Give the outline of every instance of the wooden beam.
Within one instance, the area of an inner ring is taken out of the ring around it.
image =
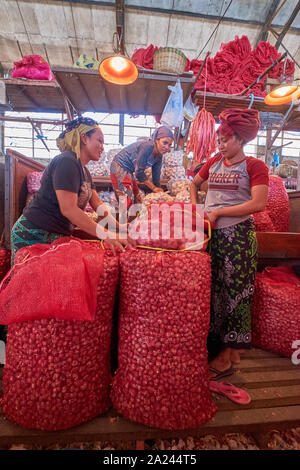
[[[73,115],[75,114],[71,111],[67,102],[69,102],[73,109],[79,117],[81,114],[81,112],[79,112],[73,103],[60,79],[58,78],[58,74],[54,73],[56,72],[52,70],[56,79],[57,83],[58,84],[64,100],[67,116],[69,112],[69,114],[73,114]]]
[[[80,75],[77,76],[79,77],[77,77],[84,94],[86,97],[90,106],[95,113],[96,111],[92,102],[84,85],[82,82],[81,78],[80,80]]]

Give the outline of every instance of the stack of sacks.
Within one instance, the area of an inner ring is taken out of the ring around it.
[[[259,77],[266,68],[282,56],[269,42],[261,41],[253,51],[250,42],[247,36],[242,36],[240,39],[237,35],[234,40],[227,43],[222,44],[219,52],[212,58],[207,58],[207,65],[203,70],[196,84],[194,89],[203,90],[210,92],[232,94],[240,93]],[[265,84],[268,77],[277,79],[282,77],[284,68],[284,61],[282,61],[257,83],[248,93],[252,93],[256,96],[264,96],[267,94],[265,90]],[[145,49],[139,49],[134,52],[132,59],[135,63],[146,68],[153,68],[153,56],[156,48],[152,45]],[[185,71],[192,70],[196,76],[203,62],[200,60],[188,60]],[[295,65],[293,61],[287,60],[285,73],[288,78],[292,78],[295,70]]]
[[[111,397],[115,409],[128,419],[148,426],[166,429],[185,429],[197,427],[211,419],[217,409],[216,405],[212,402],[209,391],[209,376],[206,344],[209,325],[211,271],[209,254],[201,252],[197,253],[185,252],[179,253],[169,252],[157,253],[150,250],[130,250],[120,255],[121,278],[120,284],[119,335],[119,361],[117,371],[113,379]]]
[[[188,203],[191,202],[190,195],[190,181],[186,179],[182,179],[180,180],[170,180],[168,183],[168,189],[170,190],[170,194],[175,197],[175,201],[180,202],[184,202]]]
[[[186,176],[185,168],[184,168],[182,163],[183,159],[183,151],[173,151],[166,154],[165,153],[164,160],[166,170],[165,171],[166,179],[169,180],[175,180],[184,179]]]
[[[41,179],[43,175],[43,172],[32,172],[27,175],[27,189],[28,193],[26,201],[26,206],[29,205],[34,196],[34,195],[40,188],[41,183]],[[85,212],[95,220],[97,220],[97,215],[92,208],[89,203],[88,203],[85,209]]]
[[[270,176],[268,200],[265,211],[253,214],[256,228],[257,231],[280,232],[288,232],[289,230],[290,213],[289,206],[289,200],[283,180],[279,177],[275,176]]]
[[[28,291],[27,314],[32,317],[31,304],[36,311],[42,304],[41,312],[31,320],[21,321],[25,310],[18,308],[13,310],[22,317],[9,324],[7,337],[6,360],[3,379],[3,396],[1,402],[2,409],[7,418],[22,427],[44,430],[60,430],[76,426],[95,417],[108,410],[111,405],[109,398],[109,390],[111,381],[110,360],[111,327],[115,293],[118,281],[118,258],[108,250],[103,251],[99,243],[87,243],[66,237],[53,244],[52,248],[57,247],[67,240],[72,241],[74,257],[70,261],[70,251],[64,250],[59,263],[50,264],[51,276],[60,280],[64,271],[60,295],[51,297],[53,309],[49,307],[47,313],[43,296],[40,292],[46,292],[48,279],[43,279],[44,265],[49,266],[49,260],[42,256],[37,261],[40,266],[35,265],[34,273],[40,276],[42,287],[39,292],[41,302],[37,303],[37,298]],[[75,311],[82,316],[88,299],[88,307],[95,301],[94,308],[89,309],[89,316],[94,315],[94,320],[77,319]],[[18,251],[16,258],[16,265],[24,259],[25,251],[36,252],[38,244]],[[21,280],[22,269],[26,270],[25,281],[29,270],[24,265],[13,278]],[[79,249],[73,247],[75,242],[83,247],[81,257]],[[60,315],[57,319],[57,307],[58,303]],[[45,252],[47,245],[40,245]],[[86,287],[86,292],[82,287],[82,282]],[[77,289],[71,289],[76,283]],[[103,264],[103,269],[98,268]],[[56,261],[58,257],[56,249]]]
[[[161,169],[160,180],[166,179],[166,169],[165,164],[163,159],[163,161]],[[150,167],[148,168],[146,168],[145,173],[147,177],[151,182],[152,180],[152,168]]]
[[[294,350],[293,343],[300,339],[300,279],[290,267],[282,266],[278,267],[271,267],[265,268],[263,272],[256,275],[255,288],[252,310],[252,343],[257,347],[290,357],[292,356]]]
[[[86,166],[90,173],[92,177],[104,176],[108,176],[109,174],[109,170],[106,164],[105,163],[106,157],[106,153],[102,152],[100,159],[97,161],[90,161]]]

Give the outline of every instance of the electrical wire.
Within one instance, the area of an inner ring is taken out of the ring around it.
[[[212,33],[204,46],[196,58],[196,60],[197,60],[204,50],[208,44],[210,40],[217,30],[220,24],[225,16],[226,13],[231,5],[233,0],[230,0],[230,2],[226,8],[224,12],[217,25]]]

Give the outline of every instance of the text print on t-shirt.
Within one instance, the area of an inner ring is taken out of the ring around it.
[[[209,175],[208,186],[209,184],[209,189],[214,190],[221,190],[219,189],[225,190],[238,190],[239,188],[239,180],[242,176],[238,173],[232,172],[221,173],[215,172],[217,173],[212,173]]]

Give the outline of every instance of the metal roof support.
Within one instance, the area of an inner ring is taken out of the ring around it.
[[[283,39],[297,15],[300,10],[300,2],[298,1],[289,19],[286,23],[279,36],[276,42],[275,47],[277,50],[279,47]]]
[[[4,154],[4,144],[5,138],[4,123],[3,125],[0,121],[0,154]],[[5,113],[1,111],[0,112],[0,119],[2,116],[3,118]]]
[[[81,113],[77,111],[76,107],[74,106],[65,89],[58,77],[56,73],[53,71],[57,84],[58,84],[63,97],[64,101],[65,108],[68,119],[69,120],[73,120],[74,118],[74,111],[79,117],[81,114]]]
[[[257,46],[260,41],[267,41],[269,28],[271,25],[273,19],[276,14],[276,10],[281,0],[273,0],[272,4],[270,6],[269,10],[265,19],[265,24],[262,29],[257,39],[255,47]]]
[[[118,42],[120,47],[120,51],[124,56],[125,54],[125,0],[116,0],[116,7],[115,5],[116,11],[116,23],[118,38]]]
[[[119,144],[123,146],[124,144],[124,115],[125,114],[121,113],[119,115]]]
[[[271,161],[271,150],[274,143],[279,134],[283,129],[285,125],[288,121],[289,116],[292,110],[295,103],[295,101],[292,101],[289,108],[285,114],[281,125],[275,133],[273,137],[272,136],[272,131],[271,129],[267,139],[266,151],[265,158],[265,162],[267,166],[269,166]]]
[[[49,153],[50,151],[44,139],[44,137],[41,132],[41,124],[39,124],[39,126],[29,117],[27,117],[27,119],[30,123],[32,126],[33,134],[32,138],[33,136],[32,142],[33,140],[33,154],[34,152],[34,130],[36,133],[37,138],[41,140],[46,149],[47,149]]]
[[[291,58],[300,69],[300,66],[298,62],[296,61],[294,57],[285,46],[282,42],[281,42],[280,46],[284,49]],[[278,33],[274,30],[272,29],[274,28],[270,28],[270,32],[276,37],[274,38],[278,38],[279,37],[279,33]]]

